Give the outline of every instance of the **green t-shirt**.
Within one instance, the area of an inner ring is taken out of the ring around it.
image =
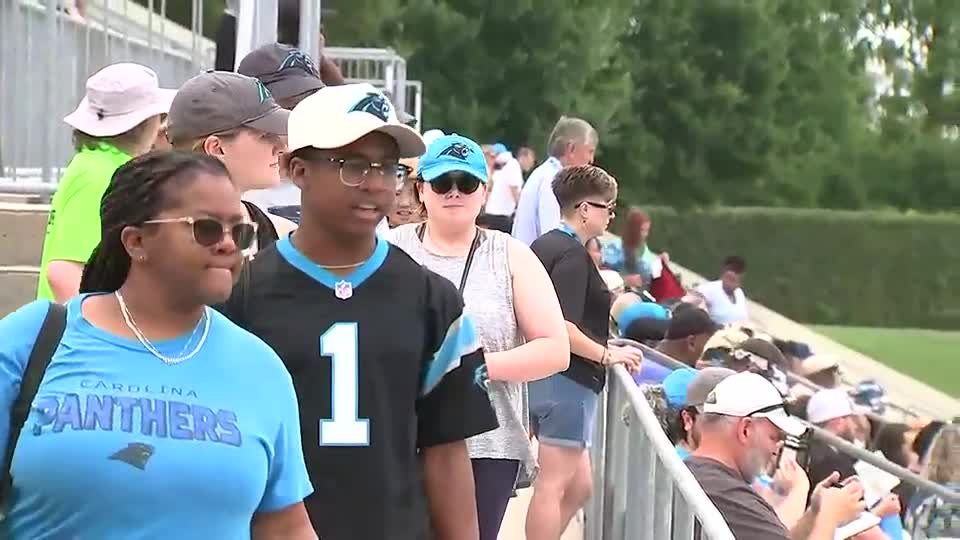
[[[57,260],[75,262],[85,264],[100,241],[100,206],[102,198],[116,169],[131,159],[129,155],[107,144],[102,144],[95,150],[83,149],[75,155],[64,172],[53,198],[45,234],[38,287],[38,299],[55,300],[47,278],[47,269],[49,262]]]

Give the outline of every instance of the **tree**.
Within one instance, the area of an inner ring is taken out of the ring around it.
[[[410,0],[392,3],[393,7],[380,5],[380,20],[361,27],[350,24],[350,36],[336,28],[347,15],[347,9],[338,9],[338,15],[330,21],[330,37],[339,45],[389,45],[408,59],[408,75],[425,83],[423,127],[457,131],[483,142],[502,141],[510,145],[531,144],[543,153],[549,129],[562,114],[582,116],[592,122],[610,141],[615,139],[621,114],[631,90],[630,79],[618,51],[618,38],[625,28],[631,0],[608,0],[600,3],[575,0],[525,0],[492,2],[484,0]],[[362,0],[367,3],[390,4],[387,0]],[[358,11],[351,0],[349,14]]]

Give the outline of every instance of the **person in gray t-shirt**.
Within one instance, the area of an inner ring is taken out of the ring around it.
[[[803,424],[786,413],[781,395],[771,383],[758,374],[744,372],[724,378],[707,396],[698,423],[701,444],[685,462],[707,495],[723,516],[735,538],[739,540],[785,540],[789,539],[832,540],[837,527],[858,517],[864,509],[862,485],[854,479],[837,486],[840,474],[834,473],[814,489],[810,508],[789,531],[769,504],[750,486],[750,482],[762,473],[770,470],[777,460],[785,435],[800,436],[805,430]]]

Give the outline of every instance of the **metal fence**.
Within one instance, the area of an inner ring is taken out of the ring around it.
[[[960,504],[960,493],[942,485],[933,482],[875,453],[859,447],[823,429],[808,422],[804,422],[818,443],[830,445],[840,452],[858,460],[865,462],[899,478],[901,482],[909,484],[922,493],[936,495],[946,502],[953,504]],[[610,342],[617,345],[629,345],[637,347],[643,351],[645,361],[653,361],[671,369],[679,369],[687,366],[655,349],[631,340],[615,339]],[[640,408],[649,411],[652,420],[649,424],[649,429],[657,431],[666,439],[654,413],[644,398],[643,393],[637,389],[642,403]],[[813,391],[824,389],[802,377],[792,375],[789,382],[803,385]],[[624,373],[632,388],[637,388],[632,379]],[[882,421],[890,421],[877,415],[869,414],[875,419]],[[613,421],[609,411],[606,414],[608,426]],[[606,535],[592,538],[607,540]],[[618,442],[616,447],[622,446],[623,442]],[[659,489],[661,485],[657,484],[654,488]],[[647,422],[643,428],[648,429]]]
[[[653,411],[635,382],[621,365],[610,370],[607,388],[602,396],[594,445],[591,450],[594,472],[594,494],[587,508],[585,540],[657,539],[691,540],[694,536],[695,525],[699,524],[702,538],[717,540],[734,540],[733,536],[721,515],[684,464],[662,429]]]
[[[419,111],[412,111],[407,101],[408,85],[405,60],[391,49],[330,47],[325,47],[324,54],[338,64],[346,83],[367,82],[388,92],[394,104],[405,109],[409,113],[418,118]]]
[[[59,0],[0,0],[0,30],[4,43],[0,51],[0,192],[51,193],[55,188],[59,171],[73,155],[70,130],[60,120],[76,107],[82,98],[86,79],[93,73],[111,63],[129,61],[149,66],[157,72],[162,86],[175,88],[202,69],[213,65],[214,44],[203,37],[202,0],[192,0],[193,19],[189,30],[166,19],[167,0],[149,0],[147,8],[128,0],[109,0],[89,1],[86,22],[77,22],[58,9]]]

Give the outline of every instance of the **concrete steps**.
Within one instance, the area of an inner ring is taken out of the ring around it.
[[[49,209],[48,205],[31,203],[27,197],[10,196],[4,195],[0,200],[0,318],[35,299],[43,241]]]
[[[39,268],[27,266],[0,266],[0,318],[4,317],[23,305],[36,299],[36,293]]]

